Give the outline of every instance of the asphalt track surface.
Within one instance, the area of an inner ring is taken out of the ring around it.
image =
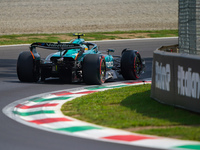
[[[138,147],[120,144],[111,143],[85,139],[58,134],[36,129],[31,127],[26,126],[15,121],[11,119],[6,116],[0,111],[0,150],[56,150],[54,149],[61,150],[121,150],[149,150],[149,148]],[[21,83],[18,79],[16,73],[16,66],[17,58],[20,52],[30,50],[28,45],[23,46],[18,46],[0,47],[0,110],[1,110],[7,105],[17,100],[34,95],[57,90],[68,89],[86,86],[84,83],[67,84],[63,84],[57,79],[50,79],[45,82],[31,83]],[[157,48],[164,45],[170,45],[179,43],[177,38],[168,38],[166,39],[147,39],[133,40],[111,41],[106,41],[96,42],[100,47],[100,51],[106,51],[106,49],[111,48],[116,49],[114,55],[120,55],[121,51],[125,48],[135,49],[139,51],[141,55],[146,61],[146,72],[141,77],[140,79],[151,78],[151,72],[153,55],[153,51]],[[42,57],[53,51],[43,50],[39,50]],[[119,80],[123,80],[121,77]]]

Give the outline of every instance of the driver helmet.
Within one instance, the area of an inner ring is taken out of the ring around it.
[[[88,49],[89,48],[85,45],[82,45],[82,47],[86,48],[83,50],[87,51]]]

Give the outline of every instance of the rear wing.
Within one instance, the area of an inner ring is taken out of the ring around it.
[[[78,53],[81,54],[84,52],[85,49],[86,48],[78,44],[68,43],[62,43],[58,41],[58,43],[42,43],[38,42],[34,43],[31,44],[30,47],[31,54],[35,57],[40,59],[40,55],[39,54],[36,50],[36,47],[45,49],[56,50],[60,52],[60,57],[64,57],[64,55],[69,51],[67,50],[74,49],[79,49]],[[93,46],[93,48],[89,50],[93,50],[97,52],[98,50],[97,45],[93,43],[83,43],[88,46],[89,49],[89,46]],[[64,54],[63,52],[64,50]]]
[[[82,47],[78,44],[68,43],[59,43],[61,42],[55,43],[44,43],[36,42],[38,43],[34,43],[30,45],[30,50],[32,51],[37,47],[46,49],[55,50],[62,51],[72,49],[80,49],[81,51]]]

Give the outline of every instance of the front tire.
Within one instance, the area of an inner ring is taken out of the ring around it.
[[[89,54],[85,56],[83,62],[83,79],[86,84],[89,84],[100,85],[105,82],[106,76],[106,65],[105,58],[103,56],[96,54]]]
[[[40,73],[39,66],[38,62],[36,62],[31,53],[32,52],[27,51],[26,52],[22,52],[19,56],[17,62],[17,71],[18,79],[22,82],[36,82],[38,81],[40,77]]]
[[[139,78],[142,73],[142,70],[143,66],[140,54],[139,55],[138,51],[132,50],[127,50],[123,52],[121,59],[121,73],[124,79],[127,80],[135,80]]]

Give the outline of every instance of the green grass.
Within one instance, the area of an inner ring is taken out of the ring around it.
[[[134,86],[128,87],[109,90],[102,92],[95,93],[85,96],[78,98],[63,105],[61,109],[64,114],[70,116],[74,117],[81,120],[94,123],[99,125],[122,129],[135,132],[149,134],[172,137],[176,137],[182,139],[196,140],[200,141],[199,130],[200,132],[200,115],[181,109],[166,105],[161,104],[154,100],[150,98],[150,93],[151,85],[144,85],[140,86]]]
[[[83,38],[87,41],[100,40],[109,40],[122,39],[145,38],[164,37],[174,37],[178,36],[178,30],[153,30],[151,31],[146,30],[142,31],[124,31],[104,32],[96,32],[86,33],[86,36]],[[74,39],[74,37],[72,33],[63,33],[61,34],[30,34],[10,35],[0,35],[0,45],[4,45],[21,44],[30,44],[36,42],[55,42],[59,41],[64,42],[68,42],[73,39]]]
[[[156,37],[171,37],[178,36],[178,30],[160,30],[162,31],[157,31],[149,33],[149,36],[153,38]]]
[[[55,42],[60,41],[64,42],[66,40],[62,40],[61,37],[61,36],[65,35],[67,36],[71,36],[67,34],[22,34],[20,35],[1,35],[0,38],[0,45],[4,45],[21,44],[30,44],[36,42]]]

